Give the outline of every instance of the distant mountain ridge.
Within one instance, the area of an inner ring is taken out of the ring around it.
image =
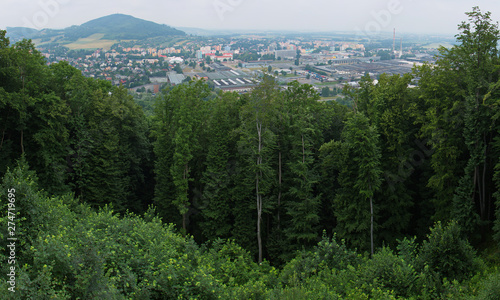
[[[63,35],[65,40],[71,41],[75,41],[81,38],[85,38],[95,34],[104,34],[104,39],[116,40],[138,40],[161,36],[186,36],[185,32],[176,29],[172,27],[133,17],[133,16],[122,14],[113,14],[89,21],[81,25],[75,25],[61,30],[47,29],[38,30],[20,27],[7,27],[7,35],[15,40],[26,38],[36,39],[39,38],[49,38],[54,36]]]

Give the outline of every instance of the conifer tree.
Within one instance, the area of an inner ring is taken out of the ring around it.
[[[491,108],[485,98],[490,89],[491,84],[497,82],[499,78],[496,66],[500,63],[497,46],[500,36],[498,25],[491,20],[491,13],[482,13],[478,7],[474,7],[472,12],[465,13],[470,20],[462,22],[459,26],[460,33],[456,39],[461,43],[446,52],[445,58],[451,61],[457,67],[456,72],[460,74],[463,81],[465,114],[464,119],[463,135],[469,156],[463,175],[459,182],[453,202],[454,218],[458,220],[467,232],[473,232],[478,224],[477,215],[484,221],[490,221],[493,216],[492,181],[493,174],[492,151],[492,142],[495,134],[491,129]],[[474,211],[476,204],[479,209]]]
[[[205,114],[205,101],[210,92],[208,86],[202,81],[191,82],[177,86],[167,93],[157,106],[155,134],[156,138],[155,149],[157,159],[155,170],[158,184],[156,190],[155,200],[160,206],[167,207],[171,205],[176,208],[182,218],[181,222],[183,231],[187,234],[188,213],[191,201],[190,195],[189,182],[193,180],[191,172],[194,167],[194,163],[201,149],[200,141],[204,126]],[[174,196],[169,196],[171,192]]]
[[[305,246],[313,244],[319,237],[319,221],[320,196],[314,192],[319,179],[319,176],[315,167],[316,158],[314,146],[316,140],[321,139],[318,124],[314,121],[313,108],[320,96],[308,85],[300,85],[296,82],[290,84],[285,94],[285,105],[287,109],[289,123],[288,126],[288,131],[290,146],[287,165],[288,171],[286,174],[288,187],[286,201],[287,214],[290,219],[286,232],[288,237],[295,246]]]
[[[234,185],[234,165],[236,157],[236,146],[237,136],[235,129],[239,127],[239,98],[237,94],[233,93],[225,93],[220,96],[210,101],[208,129],[208,145],[206,163],[206,169],[203,173],[202,180],[204,184],[201,211],[204,217],[202,228],[205,237],[212,239],[217,237],[226,238],[230,238],[232,229],[234,214],[233,210],[234,206],[234,196],[231,192]]]
[[[374,237],[376,217],[378,212],[376,198],[374,202],[374,194],[380,188],[382,181],[381,176],[382,172],[380,164],[381,154],[376,127],[370,126],[368,118],[361,113],[357,113],[347,120],[345,128],[342,134],[343,142],[339,179],[340,189],[334,200],[334,210],[337,221],[337,232],[342,238],[346,238],[351,245],[360,249],[374,251]]]

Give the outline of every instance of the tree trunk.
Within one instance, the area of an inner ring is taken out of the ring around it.
[[[22,128],[21,130],[21,150],[23,155],[24,153],[24,149],[23,134],[24,130]]]
[[[303,134],[301,135],[302,141],[302,150],[303,158],[302,163],[305,164],[305,149],[304,140],[304,136]]]
[[[280,212],[281,198],[281,194],[282,174],[282,168],[281,149],[278,154],[279,163],[278,170],[279,168],[278,177],[279,180],[278,185],[278,189],[277,208],[277,223],[278,221],[277,227],[279,231],[280,227]],[[278,147],[280,147],[280,145],[278,142]]]
[[[2,149],[5,135],[5,128],[2,133],[2,139],[0,143],[0,151]]]
[[[258,145],[257,167],[256,178],[256,196],[257,204],[256,202],[257,208],[257,236],[259,256],[258,261],[260,264],[262,261],[262,249],[261,230],[261,226],[262,204],[262,197],[259,190],[259,181],[262,174],[259,168],[262,162],[261,152],[262,148],[262,134],[261,130],[262,128],[262,124],[257,123]]]
[[[182,217],[182,223],[184,235],[187,235],[187,231],[186,224],[187,213],[184,213]]]
[[[490,215],[489,217],[488,209],[490,205],[489,201],[487,200],[486,191],[485,186],[486,188],[486,181],[487,161],[488,157],[487,156],[487,152],[488,146],[486,136],[486,134],[483,134],[483,141],[485,146],[484,155],[483,171],[482,178],[482,189],[481,193],[483,194],[482,197],[484,204],[485,209],[484,210],[484,215],[480,216],[485,220],[489,220]]]
[[[187,235],[187,210],[182,216],[182,223],[184,234],[185,235]],[[183,180],[187,181],[188,180],[187,178],[189,170],[189,167],[187,163],[186,162],[185,167],[183,174]],[[185,204],[185,209],[188,209],[188,206],[189,205]],[[185,192],[186,192],[187,195],[187,189]]]
[[[371,217],[371,226],[370,230],[371,246],[371,257],[373,257],[374,251],[374,239],[373,235],[374,235],[373,214],[373,197],[370,197],[370,201]]]
[[[474,169],[473,182],[473,189],[472,193],[471,198],[472,203],[474,204],[476,203],[475,200],[476,187],[480,188],[479,187],[478,170],[477,165]],[[479,200],[479,204],[480,212],[482,209],[482,204]]]

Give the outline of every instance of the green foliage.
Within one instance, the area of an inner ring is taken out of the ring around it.
[[[138,196],[142,194],[141,190],[144,185],[145,168],[148,164],[151,149],[147,136],[147,130],[145,117],[139,106],[135,104],[124,88],[112,88],[111,86],[93,87],[94,83],[90,82],[88,99],[88,103],[78,103],[79,99],[70,99],[74,106],[71,127],[74,135],[71,144],[71,184],[78,195],[85,201],[95,206],[100,206],[106,204],[113,204],[118,211],[129,209],[136,211],[141,211],[145,208]]]
[[[241,125],[239,129],[240,139],[238,142],[238,149],[241,156],[244,169],[242,176],[244,176],[244,185],[251,187],[251,193],[255,195],[256,203],[255,210],[257,214],[256,219],[256,224],[258,255],[258,261],[262,263],[263,257],[262,224],[262,216],[264,211],[272,207],[270,201],[267,200],[272,187],[275,171],[271,166],[273,152],[276,146],[276,136],[272,129],[274,117],[276,101],[279,96],[277,84],[272,77],[266,76],[261,83],[252,93],[249,98],[247,103],[242,106],[240,115]]]
[[[315,274],[317,274],[323,270],[332,270],[330,269],[342,270],[346,269],[350,266],[356,266],[361,262],[361,258],[355,252],[348,249],[343,240],[339,243],[337,241],[335,236],[332,238],[328,238],[325,234],[316,247],[310,251],[306,252],[302,251],[284,267],[280,275],[280,280],[283,285],[290,286],[296,286],[310,277]]]
[[[165,225],[152,211],[141,217],[131,214],[117,215],[108,207],[95,211],[88,206],[79,204],[72,196],[49,197],[38,190],[35,175],[27,167],[25,162],[21,162],[18,168],[7,173],[2,182],[2,191],[8,186],[14,186],[19,203],[20,235],[24,240],[16,266],[16,295],[13,299],[32,297],[38,299],[126,299],[130,298],[147,299],[170,298],[183,299],[296,299],[384,299],[411,298],[415,299],[442,298],[463,298],[470,292],[459,281],[466,280],[481,267],[471,247],[460,237],[458,224],[453,223],[444,228],[438,223],[431,231],[428,241],[424,241],[417,255],[414,240],[402,240],[397,254],[386,247],[374,254],[372,259],[364,258],[346,247],[344,242],[324,237],[312,251],[302,251],[280,271],[266,263],[256,264],[249,253],[233,241],[217,240],[199,248],[192,238],[177,234],[172,225]],[[498,273],[483,279],[477,278],[477,291],[471,290],[481,299],[494,299],[497,290]],[[0,288],[6,288],[6,281],[1,281]]]
[[[156,109],[154,134],[156,138],[155,147],[155,153],[157,158],[155,170],[157,177],[157,184],[155,194],[155,200],[163,213],[165,207],[174,207],[182,217],[182,230],[187,231],[187,214],[189,210],[191,200],[189,196],[190,190],[189,182],[193,180],[192,171],[200,172],[196,168],[196,162],[203,159],[202,144],[206,119],[205,110],[205,101],[210,92],[208,86],[201,81],[193,82],[176,86],[163,97],[158,103]]]
[[[499,246],[500,244],[500,162],[499,162],[495,165],[494,169],[495,173],[494,172],[494,177],[493,179],[495,183],[496,191],[493,195],[495,199],[495,219],[493,227],[494,233],[493,237],[498,243]],[[500,150],[500,138],[496,138],[494,142],[494,150],[498,153]]]
[[[494,23],[489,12],[483,13],[477,6],[470,12],[466,13],[468,19],[457,26],[460,32],[457,36],[458,44],[450,49],[441,48],[439,58],[434,67],[424,66],[416,70],[420,79],[419,99],[421,112],[418,118],[422,123],[422,132],[433,148],[431,163],[434,173],[429,179],[429,186],[435,189],[436,195],[433,201],[436,210],[434,220],[450,221],[453,217],[463,225],[463,229],[471,235],[478,232],[479,226],[489,222],[493,215],[492,186],[493,169],[498,157],[493,151],[492,142],[496,136],[494,120],[491,116],[497,98],[495,84],[499,80],[495,67],[499,62],[497,45],[499,37],[498,24]]]
[[[318,226],[320,221],[319,212],[321,195],[315,195],[314,190],[317,185],[319,178],[315,165],[315,141],[320,140],[318,123],[314,119],[314,104],[319,97],[312,87],[307,85],[300,85],[296,82],[290,84],[285,94],[284,107],[286,120],[288,127],[284,133],[283,142],[288,142],[290,149],[290,158],[284,173],[293,179],[284,181],[289,184],[289,189],[284,198],[286,202],[286,213],[290,218],[288,227],[285,231],[292,244],[304,246],[308,246],[317,241],[319,233]]]
[[[347,93],[356,103],[355,109],[368,117],[371,125],[376,126],[379,137],[379,146],[382,150],[380,160],[380,168],[385,179],[379,190],[374,193],[374,197],[378,200],[376,205],[377,213],[375,217],[379,220],[377,226],[377,237],[389,243],[394,244],[397,238],[401,238],[408,231],[411,218],[411,210],[414,202],[418,201],[420,194],[425,188],[421,187],[419,176],[415,176],[415,167],[424,168],[423,163],[427,154],[423,154],[414,139],[414,135],[418,129],[414,124],[414,96],[412,90],[408,87],[412,79],[411,74],[389,76],[385,74],[381,75],[376,86],[366,73],[359,82],[360,88],[355,90],[347,89]]]
[[[450,61],[439,59],[434,67],[425,65],[417,70],[417,76],[421,77],[418,101],[419,109],[417,119],[422,125],[420,130],[421,136],[428,139],[428,143],[432,148],[432,154],[430,161],[433,173],[428,180],[428,186],[434,189],[435,195],[432,200],[435,211],[433,220],[449,220],[451,216],[451,205],[456,186],[465,166],[462,158],[464,154],[464,143],[461,131],[463,124],[463,115],[464,107],[461,101],[463,97],[459,87],[459,74],[449,71],[453,68]]]
[[[378,134],[373,126],[370,126],[369,121],[363,114],[357,113],[347,120],[345,129],[342,134],[344,143],[341,154],[340,163],[340,171],[338,179],[340,188],[333,202],[333,207],[337,222],[336,230],[341,237],[346,239],[350,245],[365,250],[370,249],[370,237],[374,230],[374,224],[373,217],[376,213],[377,209],[373,207],[373,200],[374,192],[379,189],[382,181],[381,177],[380,160],[381,155],[378,143]]]
[[[60,195],[73,191],[85,201],[94,205],[105,203],[113,203],[118,210],[129,208],[140,212],[142,208],[137,197],[140,186],[144,184],[144,169],[150,152],[144,115],[139,107],[135,105],[125,89],[113,88],[110,84],[84,78],[79,71],[64,62],[47,66],[44,59],[30,41],[22,41],[10,46],[7,42],[2,50],[4,62],[0,66],[0,72],[5,79],[0,84],[0,103],[1,133],[0,152],[3,159],[0,165],[0,172],[4,172],[8,166],[13,167],[15,162],[22,154],[37,173],[40,185],[49,192]]]
[[[397,296],[409,297],[419,292],[415,288],[415,282],[417,279],[417,274],[413,266],[407,261],[395,254],[388,248],[383,247],[379,252],[374,254],[372,259],[367,261],[360,269],[362,272],[361,277],[367,282],[371,282],[393,291]]]
[[[65,184],[66,175],[65,170],[65,152],[68,145],[68,130],[66,125],[69,111],[64,102],[51,90],[51,80],[53,76],[45,63],[44,59],[31,42],[25,40],[9,46],[7,39],[2,50],[2,62],[0,66],[1,81],[0,86],[0,109],[1,137],[0,150],[4,159],[0,165],[0,172],[5,172],[7,166],[14,167],[13,162],[23,154],[38,172],[41,182],[52,192],[67,192]]]
[[[270,291],[266,295],[267,299],[334,299],[342,299],[342,297],[335,291],[335,287],[329,284],[318,278],[314,277],[306,283],[302,285],[298,286],[291,286],[280,289],[276,288]]]
[[[415,240],[416,240],[416,237],[411,238],[409,239],[405,237],[402,241],[398,241],[397,249],[399,258],[400,257],[408,263],[412,265],[415,265],[415,260],[417,256],[418,250],[418,245]]]
[[[19,165],[11,172],[9,168],[1,184],[0,196],[2,200],[0,207],[3,211],[1,220],[1,237],[5,239],[9,236],[7,231],[8,227],[14,228],[15,237],[20,240],[15,244],[17,245],[16,256],[18,257],[17,264],[25,255],[27,245],[36,238],[38,229],[35,224],[43,223],[42,215],[43,211],[39,205],[39,198],[36,173],[30,171],[24,157],[19,161]],[[8,204],[7,197],[9,193],[15,201],[13,208],[10,212],[15,213],[15,217],[8,217],[7,213],[8,209]],[[5,263],[8,258],[4,254],[8,253],[6,248],[7,242],[2,242],[2,252],[1,257]],[[6,272],[8,265],[2,264],[2,270]],[[11,225],[7,224],[11,221]],[[15,226],[11,226],[13,222]]]
[[[197,246],[191,238],[185,238],[173,231],[173,227],[164,225],[158,218],[151,218],[147,223],[140,217],[130,214],[120,217],[107,207],[96,213],[87,206],[75,206],[75,202],[70,198],[50,198],[39,193],[36,189],[35,181],[31,179],[26,167],[22,166],[4,177],[3,185],[9,185],[16,181],[16,196],[30,206],[36,206],[44,212],[32,211],[38,215],[38,219],[24,219],[19,226],[25,230],[30,230],[33,234],[18,234],[27,242],[20,253],[17,276],[18,290],[22,295],[35,297],[43,291],[47,294],[63,298],[67,295],[77,298],[103,298],[120,299],[128,295],[141,298],[191,298],[216,299],[222,287],[245,286],[254,280],[259,288],[265,280],[261,270],[268,274],[269,280],[276,277],[274,268],[256,265],[245,250],[233,243],[216,243],[210,250],[204,251]],[[38,196],[36,203],[29,201],[26,193]],[[19,209],[30,209],[20,205]],[[40,289],[42,283],[48,284]]]
[[[321,92],[321,96],[324,97],[329,97],[331,92],[329,87],[326,87],[322,88]]]
[[[499,299],[500,297],[500,273],[497,272],[488,276],[481,284],[479,290],[478,295],[474,299],[488,300]]]
[[[482,13],[478,7],[474,7],[472,12],[466,13],[469,18],[468,22],[462,22],[459,27],[461,33],[456,37],[461,44],[451,49],[445,56],[456,64],[459,60],[461,64],[457,71],[464,77],[465,92],[465,107],[463,135],[469,154],[464,176],[460,180],[454,203],[456,220],[470,233],[477,229],[479,216],[483,221],[489,221],[491,217],[490,211],[493,205],[490,188],[493,168],[491,162],[492,157],[490,142],[496,134],[492,129],[490,102],[485,101],[485,96],[490,90],[490,85],[499,80],[496,67],[500,62],[497,47],[500,36],[499,25],[491,20],[490,13]],[[471,208],[476,204],[480,209],[475,211]]]
[[[445,278],[449,280],[456,280],[461,281],[469,278],[481,269],[481,261],[477,259],[475,249],[462,237],[462,233],[460,227],[456,222],[453,221],[444,226],[439,222],[432,228],[427,240],[422,243],[416,262],[416,266],[417,270],[422,270],[430,276],[437,276],[437,278]]]
[[[209,103],[211,114],[208,124],[207,136],[210,141],[207,151],[206,166],[202,180],[205,185],[203,192],[201,209],[205,219],[203,223],[202,228],[205,237],[212,239],[216,237],[229,238],[232,228],[231,221],[232,217],[231,208],[235,205],[231,191],[235,184],[233,176],[236,152],[237,135],[234,130],[239,126],[240,121],[238,117],[240,105],[236,94],[226,93],[220,98],[216,98]]]

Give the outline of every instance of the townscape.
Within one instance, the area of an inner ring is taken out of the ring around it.
[[[282,86],[293,81],[310,84],[327,97],[338,95],[345,84],[355,84],[366,73],[375,78],[381,74],[401,74],[410,73],[413,67],[421,65],[425,62],[433,62],[439,45],[449,45],[451,38],[443,36],[432,39],[426,38],[422,41],[416,41],[415,37],[409,36],[414,40],[403,43],[403,38],[396,38],[396,33],[394,28],[394,37],[390,39],[390,34],[376,42],[371,41],[362,44],[356,36],[343,34],[335,36],[319,36],[294,34],[290,37],[277,33],[223,35],[219,37],[189,36],[116,43],[112,44],[107,40],[102,43],[108,47],[98,48],[84,48],[100,46],[99,40],[92,39],[87,43],[73,43],[66,46],[39,39],[37,47],[47,59],[48,63],[67,61],[73,66],[81,70],[84,76],[106,80],[134,91],[156,93],[167,83],[174,85],[194,78],[207,80],[213,88],[228,91],[247,92],[256,85],[254,79],[266,72],[276,77]],[[107,16],[111,23],[117,16]],[[96,34],[94,38],[103,37]]]

